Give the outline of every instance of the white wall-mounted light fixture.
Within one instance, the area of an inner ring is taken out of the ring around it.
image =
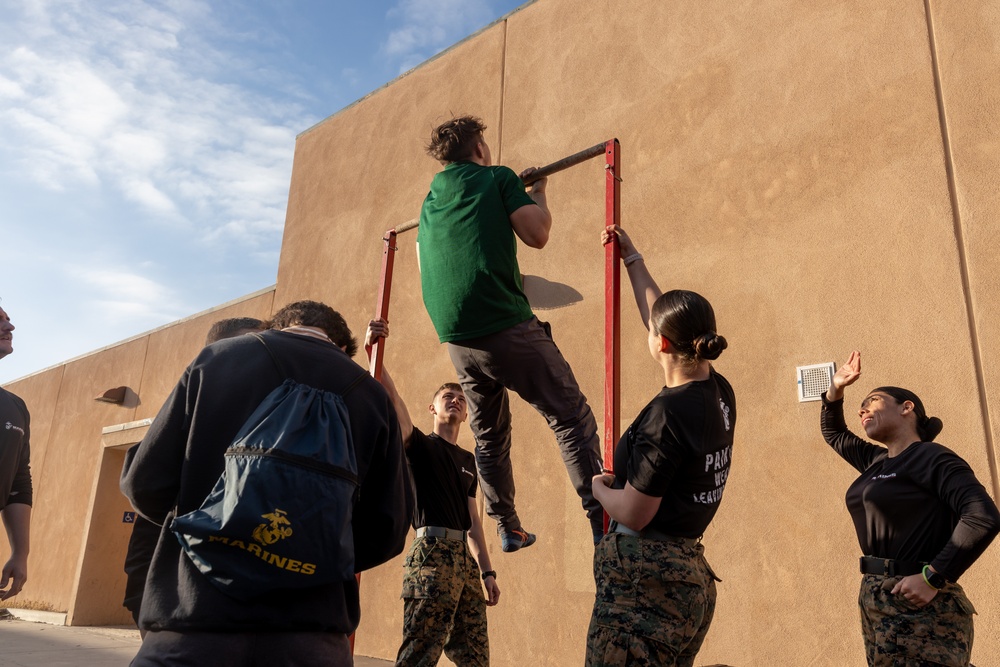
[[[835,362],[824,363],[797,367],[798,402],[818,401],[831,385],[835,369]]]

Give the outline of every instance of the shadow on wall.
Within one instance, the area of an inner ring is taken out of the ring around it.
[[[127,386],[119,386],[105,391],[97,395],[94,400],[99,402],[119,405],[126,408],[135,408],[141,405],[141,401],[137,393]]]
[[[538,276],[528,275],[523,275],[522,280],[524,292],[533,310],[553,310],[577,303],[583,300],[583,295],[570,286],[565,284],[550,281]]]

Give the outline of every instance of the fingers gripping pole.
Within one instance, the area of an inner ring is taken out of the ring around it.
[[[613,472],[614,449],[619,439],[620,389],[620,247],[617,240],[605,245],[605,373],[604,400],[604,468]],[[603,149],[606,156],[606,226],[620,225],[620,144],[616,138],[606,142]],[[605,533],[608,529],[609,517],[605,512]]]

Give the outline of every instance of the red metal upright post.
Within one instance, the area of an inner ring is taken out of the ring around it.
[[[397,232],[394,228],[387,231],[383,238],[384,244],[380,282],[377,299],[377,318],[388,321],[388,311],[391,289]],[[380,338],[373,344],[369,354],[369,373],[378,381],[381,376],[383,363],[385,339]]]
[[[388,309],[391,289],[397,233],[394,228],[386,232],[383,238],[384,245],[380,281],[377,299],[377,317],[388,322]],[[367,350],[369,359],[369,371],[371,376],[380,381],[383,365],[385,339],[380,338]],[[351,653],[354,654],[355,633],[352,633],[349,638]],[[360,588],[361,574],[357,573],[356,579]]]
[[[613,470],[613,454],[619,438],[620,388],[620,247],[616,241],[605,245],[605,379],[604,402],[604,465],[607,470]],[[620,188],[621,180],[620,143],[616,138],[605,143],[606,167],[606,225],[620,225]],[[605,514],[606,529],[608,519]]]

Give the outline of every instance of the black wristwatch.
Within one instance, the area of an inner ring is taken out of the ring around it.
[[[488,571],[484,571],[482,574],[482,579],[485,581],[487,577],[493,576],[495,580],[497,575],[495,571],[494,570],[490,570]]]
[[[943,574],[931,570],[929,565],[925,565],[922,571],[923,577],[926,583],[931,587],[937,590],[943,589],[946,585],[947,581]]]

